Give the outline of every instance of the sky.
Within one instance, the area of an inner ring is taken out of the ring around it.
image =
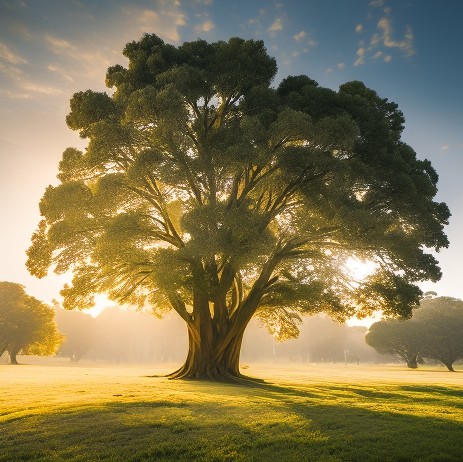
[[[38,203],[47,185],[57,184],[56,175],[61,154],[69,145],[83,149],[86,143],[66,126],[65,117],[69,110],[69,100],[75,92],[90,89],[103,92],[106,69],[113,64],[127,65],[122,51],[126,43],[141,38],[143,33],[155,33],[165,41],[177,45],[200,38],[209,41],[226,40],[234,36],[263,40],[270,55],[277,59],[278,71],[274,84],[289,75],[307,74],[322,86],[337,90],[340,84],[353,80],[361,80],[381,96],[397,103],[404,114],[406,121],[403,140],[413,147],[421,159],[429,159],[439,174],[439,192],[436,200],[447,202],[453,215],[446,230],[450,241],[450,248],[436,254],[443,272],[441,282],[419,284],[424,291],[432,290],[443,296],[463,298],[460,258],[463,254],[463,89],[463,0],[282,0],[278,1],[218,0],[0,0],[0,209],[1,213],[0,258],[0,279],[23,284],[28,293],[48,303],[59,298],[59,289],[70,277],[51,275],[39,280],[29,275],[25,266],[27,248],[40,217]]]

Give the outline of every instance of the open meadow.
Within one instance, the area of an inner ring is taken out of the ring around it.
[[[187,381],[171,381],[149,375],[170,372],[174,366],[103,366],[93,363],[71,364],[60,359],[36,359],[23,356],[21,366],[0,365],[0,461],[157,461],[305,461],[458,462],[463,460],[463,372],[450,373],[439,367],[425,367],[412,371],[403,366],[311,365],[251,365],[243,372],[264,379],[266,383],[246,386]]]

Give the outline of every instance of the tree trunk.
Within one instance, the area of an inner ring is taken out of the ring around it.
[[[419,368],[418,367],[417,355],[409,355],[404,359],[406,359],[407,367],[413,369]]]
[[[17,351],[13,350],[8,352],[10,359],[10,364],[13,365],[18,365],[19,363],[17,361]]]
[[[453,363],[446,361],[447,362],[443,362],[443,363],[447,368],[450,372],[455,372],[454,368],[453,367]]]
[[[177,310],[182,317],[187,323],[189,342],[189,348],[187,358],[183,366],[168,376],[169,378],[176,379],[180,378],[226,382],[240,382],[254,380],[241,374],[239,370],[239,360],[243,336],[246,328],[257,308],[274,269],[279,260],[273,256],[264,266],[260,274],[246,298],[231,314],[227,310],[225,298],[226,290],[218,294],[211,310],[209,294],[203,289],[207,284],[209,277],[205,275],[203,265],[193,262],[192,271],[194,284],[193,297],[193,314],[185,317],[183,309]],[[223,284],[228,291],[232,279]],[[178,305],[174,300],[174,308]]]
[[[205,380],[225,382],[239,382],[249,378],[240,373],[239,368],[239,360],[244,328],[240,329],[235,328],[236,332],[229,330],[228,333],[221,333],[220,337],[211,342],[209,338],[199,337],[193,332],[190,325],[188,329],[189,339],[189,349],[186,361],[182,367],[176,371],[167,376],[172,379],[177,379],[181,378],[188,379]]]

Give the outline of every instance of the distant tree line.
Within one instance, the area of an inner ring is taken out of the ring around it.
[[[453,364],[463,358],[463,300],[447,297],[434,297],[428,296],[421,301],[419,308],[415,310],[411,319],[405,320],[390,319],[374,323],[370,328],[365,337],[366,343],[375,349],[378,353],[387,354],[395,354],[404,360],[409,368],[417,368],[419,363],[423,362],[425,358],[438,361],[445,365],[449,371],[454,371]]]
[[[180,362],[188,348],[185,335],[181,335],[182,321],[176,316],[167,315],[162,321],[149,314],[109,306],[95,318],[84,312],[62,309],[58,303],[52,308],[27,295],[20,284],[0,282],[0,338],[1,344],[0,355],[7,351],[13,364],[17,363],[16,355],[55,355],[77,362],[83,359],[93,361],[123,363],[139,363]],[[285,337],[278,338],[275,332],[270,332],[256,320],[251,323],[243,341],[242,362],[255,361],[329,362],[334,363],[375,361],[375,351],[364,343],[365,327],[350,327],[332,320],[326,315],[305,317],[299,327],[300,337],[284,341]]]
[[[322,314],[313,316],[303,317],[299,329],[299,336],[281,341],[268,333],[266,329],[260,329],[257,321],[249,326],[249,333],[244,337],[242,357],[243,361],[274,361],[279,362],[287,361],[307,363],[344,363],[375,362],[379,359],[372,348],[365,344],[364,338],[367,328],[362,326],[352,326],[332,320],[329,316]],[[391,356],[386,360],[394,360]]]
[[[82,312],[70,311],[56,307],[56,323],[65,340],[58,351],[58,356],[67,357],[72,361],[87,360],[122,363],[177,362],[181,360],[188,348],[185,336],[178,333],[184,327],[177,316],[168,316],[160,321],[151,315],[114,307],[106,309],[98,316],[94,318]],[[332,320],[327,315],[304,317],[300,327],[300,334],[298,338],[284,341],[280,341],[272,335],[257,321],[252,322],[243,341],[242,362],[255,361],[270,361],[319,362],[340,363],[376,360],[375,351],[364,343],[366,327],[350,327]]]
[[[83,312],[64,310],[57,304],[52,308],[25,293],[23,285],[9,282],[0,282],[0,356],[7,351],[12,364],[17,364],[17,354],[58,355],[76,363],[82,359],[105,362],[128,363],[161,362],[180,362],[188,348],[185,336],[178,334],[183,327],[181,320],[174,316],[169,316],[161,321],[151,315],[114,307],[106,309],[95,318]],[[284,335],[279,342],[277,334],[262,328],[258,321],[252,322],[243,340],[242,361],[284,361],[322,363],[392,362],[398,357],[405,361],[408,367],[415,368],[426,359],[439,361],[452,371],[454,363],[463,359],[463,301],[455,298],[426,296],[409,320],[388,319],[375,323],[369,329],[359,326],[352,327],[335,321],[324,315],[304,317],[299,327],[299,337],[288,339]]]

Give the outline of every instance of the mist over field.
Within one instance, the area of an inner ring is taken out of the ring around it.
[[[113,364],[130,365],[146,364],[148,368],[152,365],[179,364],[184,360],[188,352],[187,332],[184,323],[172,312],[161,319],[149,314],[112,306],[104,309],[95,317],[85,313],[65,310],[55,306],[55,321],[59,331],[63,336],[63,341],[56,354],[54,362],[61,365],[68,361],[75,365],[80,363],[91,364],[100,367]],[[314,364],[355,365],[398,364],[405,368],[405,361],[392,353],[380,354],[365,343],[366,326],[341,324],[322,314],[303,318],[299,327],[300,332],[297,338],[278,341],[257,319],[251,322],[244,336],[241,354],[241,365],[265,363],[283,366],[287,364],[296,365]],[[53,359],[19,355],[19,363],[27,364],[53,364]],[[9,360],[6,352],[0,358],[0,364],[6,364]],[[438,365],[439,362],[427,359],[427,365]]]
[[[59,358],[65,358],[74,363],[80,361],[100,363],[131,364],[149,363],[153,364],[179,362],[184,360],[188,352],[187,333],[183,322],[173,313],[160,320],[148,313],[141,313],[110,306],[95,317],[80,312],[68,311],[59,308],[55,310],[58,329],[64,336],[64,340],[56,355]],[[399,360],[391,355],[378,355],[374,349],[365,344],[364,338],[367,328],[362,326],[349,326],[332,320],[324,315],[303,318],[298,338],[278,342],[258,320],[252,321],[244,337],[241,358],[241,363],[260,362],[327,363],[366,363],[395,362]],[[22,357],[20,362],[29,363],[29,357]],[[6,361],[6,353],[0,360]]]

